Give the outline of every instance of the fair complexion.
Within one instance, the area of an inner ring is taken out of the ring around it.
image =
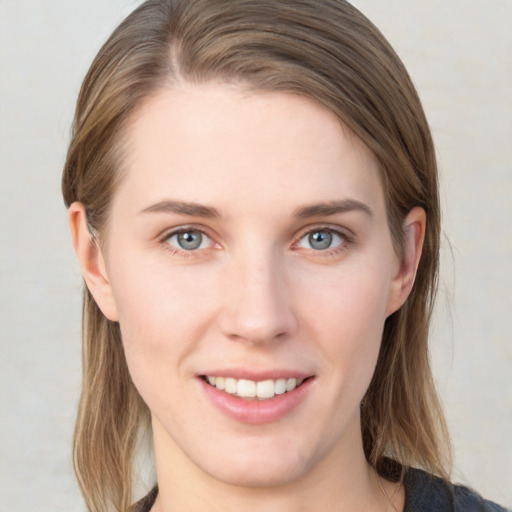
[[[330,113],[307,99],[284,93],[250,93],[222,84],[184,85],[160,91],[138,110],[127,132],[123,178],[112,202],[108,223],[99,236],[101,242],[91,241],[81,203],[70,207],[70,221],[75,246],[87,284],[104,314],[120,325],[128,365],[134,383],[151,412],[159,493],[154,511],[368,511],[392,510],[378,486],[377,476],[366,462],[362,447],[359,406],[374,372],[385,319],[402,305],[411,290],[422,247],[425,224],[424,210],[414,208],[405,220],[405,258],[399,261],[391,240],[378,166],[368,148]],[[383,482],[398,511],[403,507],[403,491]],[[235,395],[221,390],[227,378],[234,379]],[[259,390],[267,399],[236,396]],[[282,395],[282,381],[297,388]]]

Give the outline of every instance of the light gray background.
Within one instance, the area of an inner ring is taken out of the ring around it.
[[[71,470],[70,447],[80,374],[80,275],[72,253],[65,212],[59,192],[61,172],[75,100],[81,80],[96,51],[112,29],[138,2],[131,0],[0,0],[0,415],[0,509],[12,511],[71,512],[83,510]],[[417,85],[433,129],[441,168],[445,232],[451,243],[444,242],[441,291],[432,342],[434,367],[453,435],[456,452],[455,479],[471,484],[486,496],[508,505],[512,504],[512,443],[512,393],[510,374],[512,362],[512,148],[512,0],[358,0],[353,2],[379,26],[401,55]]]

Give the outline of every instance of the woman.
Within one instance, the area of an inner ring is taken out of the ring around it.
[[[427,335],[436,285],[439,247],[439,207],[435,157],[431,137],[419,99],[402,63],[375,27],[351,5],[339,0],[148,0],[128,17],[100,50],[82,86],[62,182],[74,243],[86,284],[84,296],[84,380],[75,436],[75,468],[89,511],[129,510],[133,503],[133,459],[145,427],[150,423],[158,485],[132,509],[156,512],[202,510],[358,511],[503,510],[469,490],[449,484],[449,440],[428,364]]]

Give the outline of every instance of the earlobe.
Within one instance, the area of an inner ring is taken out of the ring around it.
[[[88,227],[85,209],[82,203],[78,202],[74,202],[69,208],[69,223],[74,247],[86,285],[103,313],[110,321],[118,321],[118,315],[103,255],[101,249],[97,240],[95,240]]]
[[[410,293],[414,284],[415,278],[422,252],[426,226],[426,213],[422,208],[416,207],[411,210],[407,216],[404,223],[404,248],[403,259],[400,263],[398,272],[393,280],[387,307],[387,317],[400,308],[406,300]]]

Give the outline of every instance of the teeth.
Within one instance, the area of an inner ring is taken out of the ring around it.
[[[256,398],[261,400],[266,399],[292,391],[303,383],[304,379],[289,378],[289,379],[282,378],[274,380],[268,380],[256,382],[251,380],[243,379],[238,380],[230,377],[219,377],[207,376],[206,379],[209,384],[230,394],[236,395],[241,398]]]
[[[277,379],[275,382],[275,394],[279,395],[285,393],[286,391],[286,386],[287,382],[286,379]]]
[[[253,381],[241,379],[242,380],[238,380],[237,387],[237,393],[236,393],[239,397],[248,398],[254,398],[256,395],[256,383]]]
[[[228,393],[232,394],[236,394],[237,392],[237,383],[236,379],[232,378],[225,378],[225,391]]]
[[[287,392],[291,391],[296,388],[297,382],[295,378],[291,378],[287,380],[286,390]]]
[[[256,393],[259,399],[264,399],[273,397],[275,393],[275,386],[273,380],[268,380],[264,381],[257,382],[256,388],[258,389]]]

